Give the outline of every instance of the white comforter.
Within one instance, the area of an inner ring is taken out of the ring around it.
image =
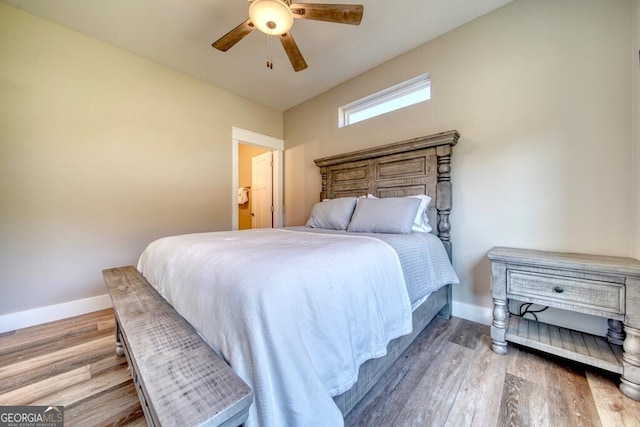
[[[349,389],[356,380],[360,364],[369,359],[386,354],[386,346],[390,340],[411,332],[411,307],[400,263],[394,250],[384,242],[370,237],[320,234],[274,229],[262,229],[237,232],[204,233],[163,238],[150,244],[139,259],[138,268],[148,280],[230,365],[233,369],[253,390],[255,399],[246,426],[342,426],[344,418],[331,397]]]

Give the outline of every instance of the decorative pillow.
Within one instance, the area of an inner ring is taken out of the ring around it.
[[[412,231],[417,232],[425,232],[427,233],[432,231],[432,227],[428,224],[428,218],[427,209],[431,200],[430,196],[424,195],[415,195],[406,197],[413,198],[417,198],[421,200],[418,210],[416,213],[412,227]],[[374,195],[368,193],[367,198],[371,198],[378,199]]]
[[[315,228],[341,230],[346,230],[353,214],[356,203],[356,197],[346,197],[334,199],[325,199],[324,201],[316,203],[313,208],[310,216],[305,227]]]
[[[348,231],[357,232],[389,233],[402,234],[410,234],[416,214],[421,202],[419,198],[410,198],[365,198],[359,199],[348,227]]]

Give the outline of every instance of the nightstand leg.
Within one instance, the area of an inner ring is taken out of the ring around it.
[[[623,330],[627,333],[623,345],[624,352],[623,355],[623,373],[621,379],[620,390],[627,396],[635,400],[640,401],[640,329],[633,328],[625,325]]]
[[[608,329],[606,337],[610,343],[618,345],[622,345],[625,338],[625,334],[623,328],[623,324],[621,321],[610,319],[608,319]]]
[[[507,307],[507,300],[494,299],[493,320],[491,327],[492,350],[496,353],[502,355],[507,353],[506,331]]]

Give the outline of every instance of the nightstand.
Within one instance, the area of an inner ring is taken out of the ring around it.
[[[488,257],[492,263],[492,276],[491,289],[494,306],[491,330],[492,350],[499,354],[506,354],[508,341],[616,373],[621,375],[620,390],[633,400],[640,400],[640,261],[630,258],[550,252],[513,248],[497,247],[489,250]],[[607,318],[609,327],[607,337],[600,337],[508,314],[508,304],[510,299]]]

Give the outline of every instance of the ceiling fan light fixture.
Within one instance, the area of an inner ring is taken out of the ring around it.
[[[289,31],[293,24],[293,15],[287,2],[280,0],[253,0],[250,5],[249,10],[249,17],[257,29],[266,34],[283,34]]]

